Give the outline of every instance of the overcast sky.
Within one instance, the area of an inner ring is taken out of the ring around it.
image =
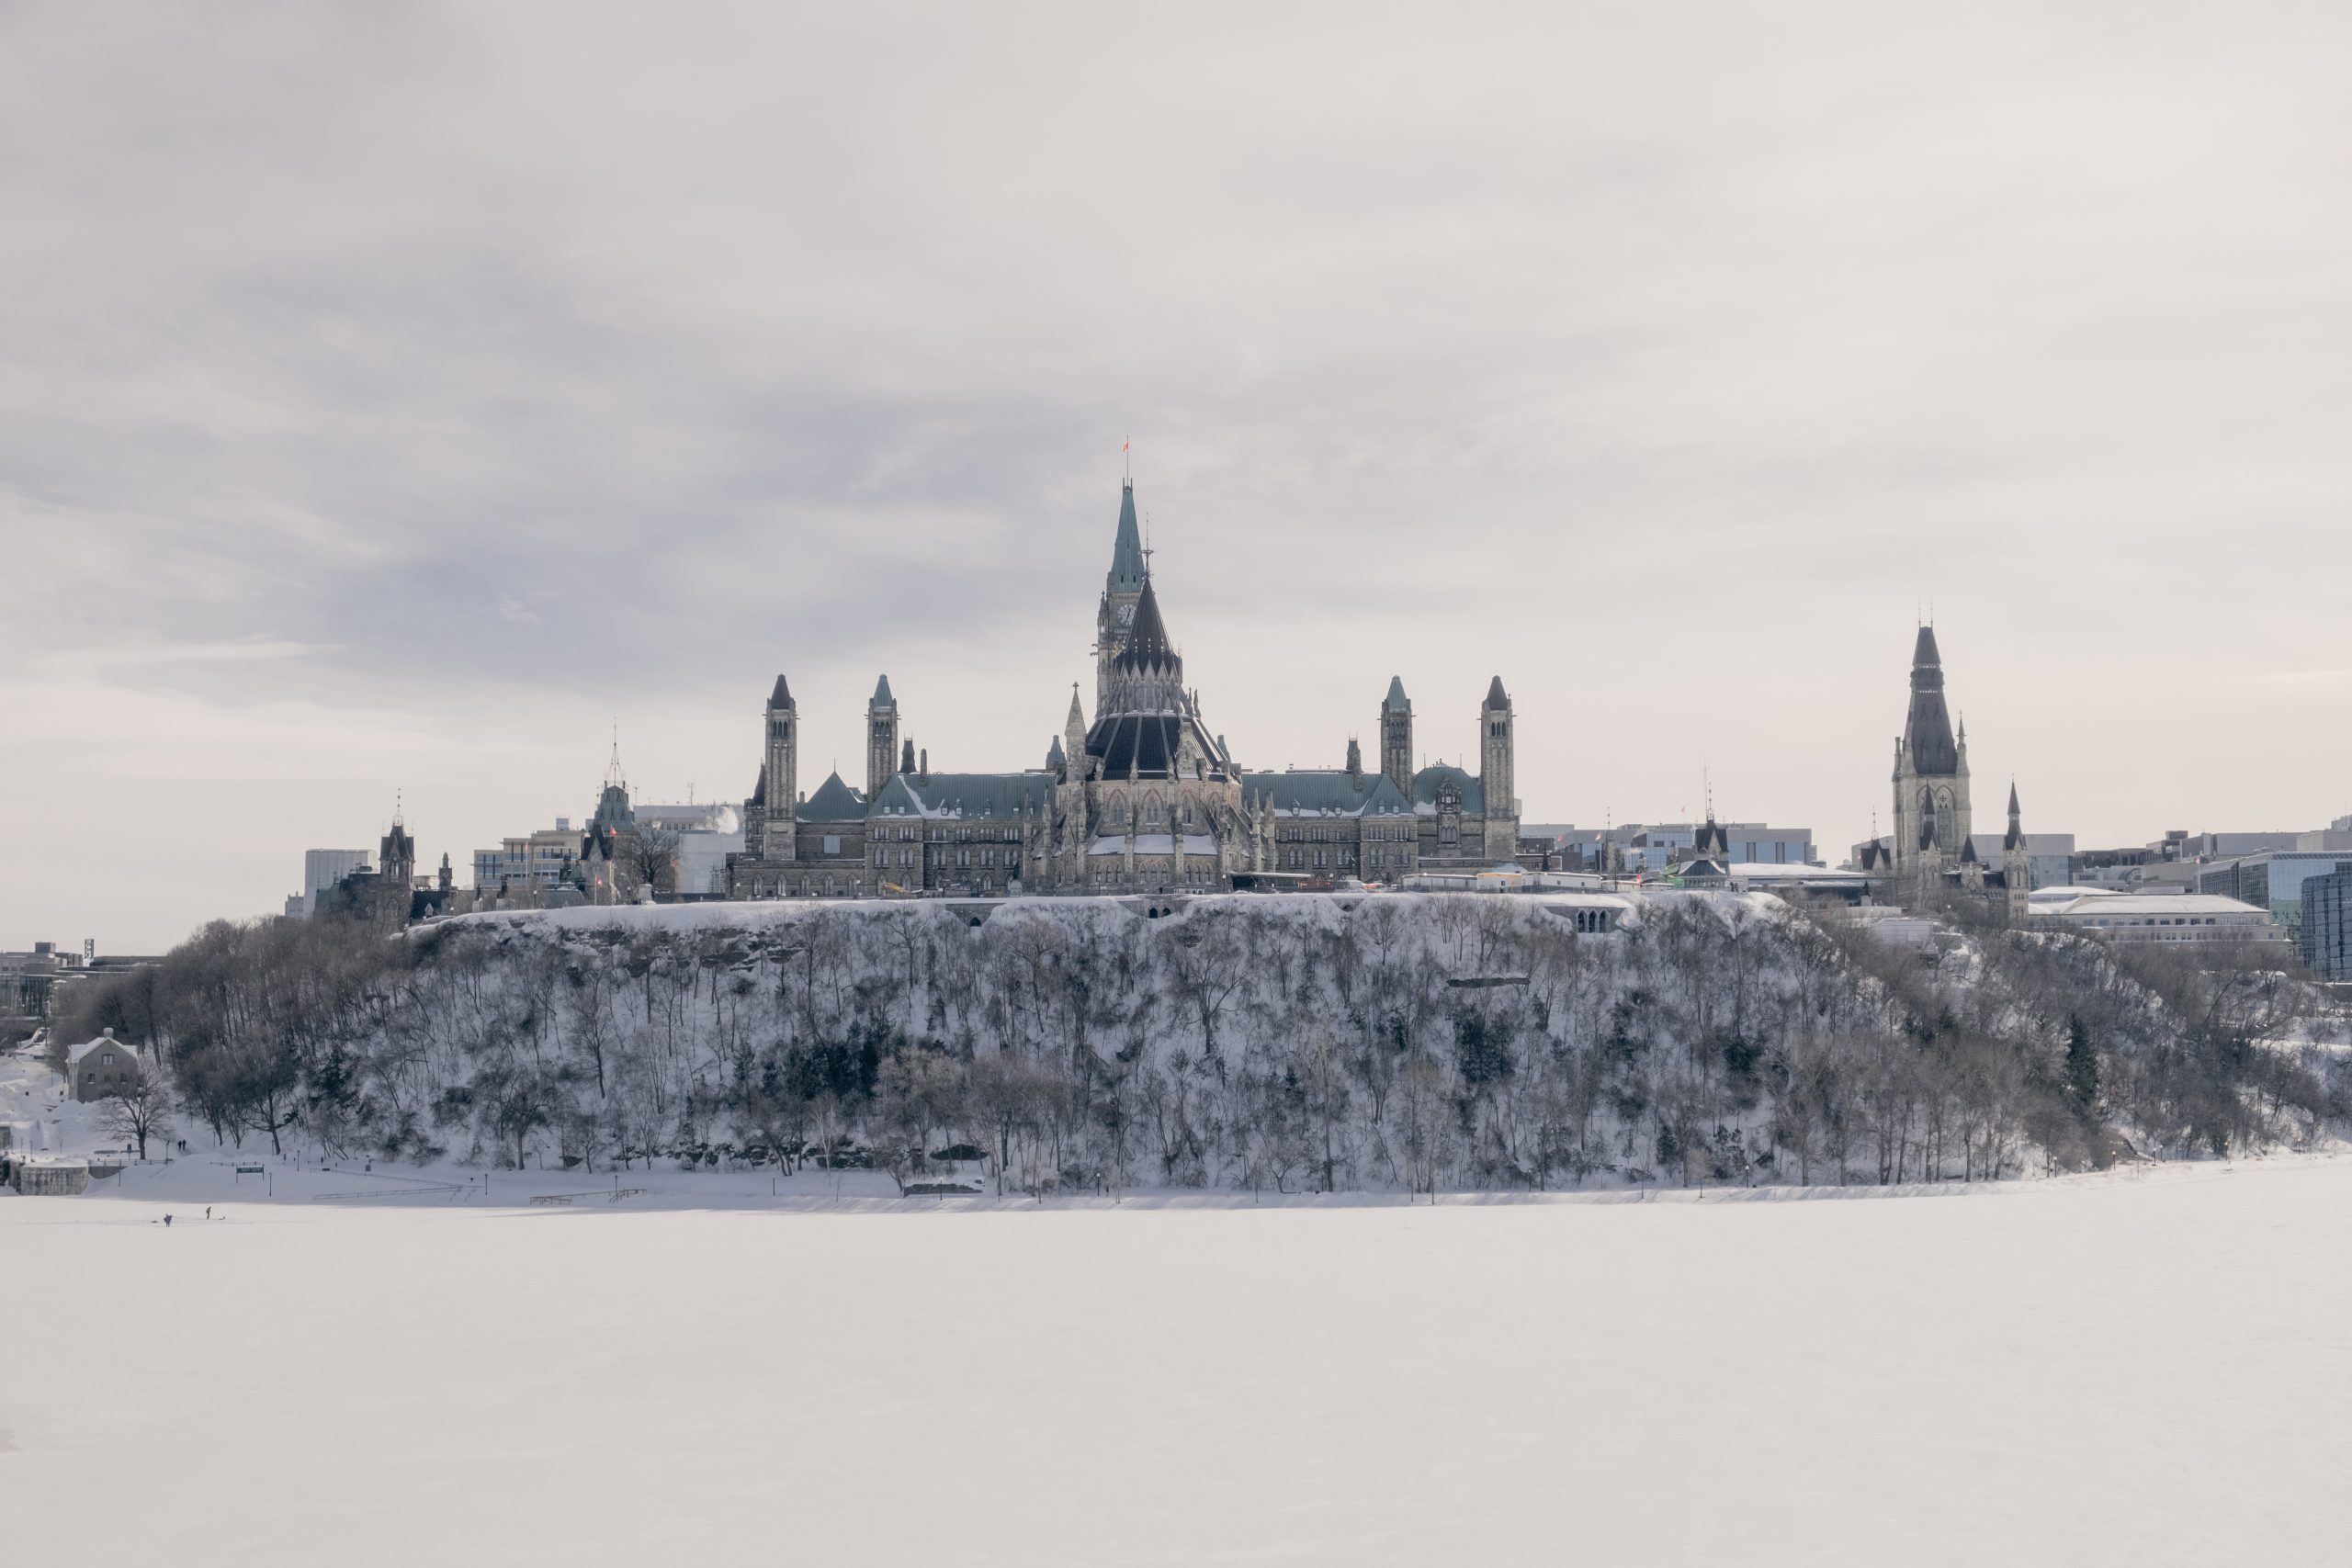
[[[1703,771],[1724,817],[1811,827],[1833,862],[1884,812],[1917,609],[1930,600],[1988,822],[2014,773],[2031,829],[2132,843],[2169,829],[2308,828],[2351,810],[2352,33],[2345,6],[1336,7],[1071,7],[110,6],[0,6],[0,938],[155,951],[209,918],[275,910],[311,846],[374,847],[400,791],[427,864],[592,808],[614,723],[639,798],[742,797],[756,773],[760,705],[780,669],[802,705],[805,785],[860,772],[859,710],[884,671],[935,768],[1035,766],[1082,678],[1129,435],[1165,609],[1211,723],[1246,765],[1334,764],[1401,673],[1427,757],[1475,755],[1476,704],[1499,672],[1519,707],[1519,788],[1532,821],[1673,820],[1701,808]]]

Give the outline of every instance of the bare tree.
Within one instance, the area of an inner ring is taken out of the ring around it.
[[[148,1139],[168,1135],[170,1096],[154,1070],[143,1072],[127,1090],[105,1103],[101,1126],[110,1135],[135,1142],[140,1161],[146,1161]]]

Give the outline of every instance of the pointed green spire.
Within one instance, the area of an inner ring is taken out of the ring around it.
[[[1113,560],[1107,581],[1108,590],[1114,592],[1136,592],[1142,587],[1146,574],[1145,558],[1131,482],[1123,483],[1123,492]]]

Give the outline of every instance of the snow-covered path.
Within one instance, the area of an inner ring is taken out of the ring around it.
[[[667,1563],[801,1560],[876,1563],[2158,1563],[2343,1562],[2352,1528],[2352,1160],[2008,1188],[1958,1201],[863,1213],[397,1210],[232,1205],[228,1222],[160,1226],[145,1202],[0,1199],[0,1537],[28,1560],[209,1563]]]

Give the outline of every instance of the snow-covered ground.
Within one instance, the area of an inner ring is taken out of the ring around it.
[[[679,1190],[585,1207],[493,1207],[478,1197],[376,1204],[231,1196],[202,1222],[203,1164],[132,1174],[133,1197],[0,1201],[0,1541],[26,1561],[206,1563],[2334,1563],[2352,1529],[2351,1162],[2304,1159],[1852,1201],[1753,1202],[1754,1193],[1557,1201],[1019,1205],[735,1198],[735,1208],[680,1208]]]

